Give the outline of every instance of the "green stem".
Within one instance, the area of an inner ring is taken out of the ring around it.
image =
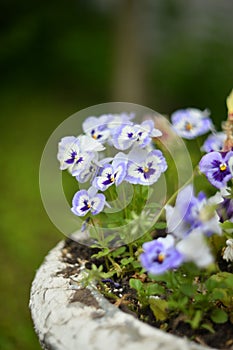
[[[98,241],[101,245],[102,246],[104,245],[102,244],[104,241],[104,236],[102,230],[99,232],[96,227],[93,218],[90,218],[90,222],[91,222],[96,234],[96,237]]]
[[[108,272],[110,269],[109,260],[107,256],[105,256],[105,264]]]
[[[130,243],[128,244],[129,248],[130,257],[134,257],[133,247],[132,243]]]

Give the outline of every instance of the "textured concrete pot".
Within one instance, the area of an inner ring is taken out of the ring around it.
[[[92,288],[80,289],[78,285],[73,285],[71,277],[67,278],[61,272],[70,266],[62,261],[62,249],[65,243],[62,241],[48,254],[38,271],[32,284],[30,302],[30,307],[35,329],[43,349],[50,350],[117,350],[121,349],[128,350],[160,350],[164,349],[171,350],[206,350],[211,348],[200,346],[183,338],[179,338],[161,331],[143,323],[128,314],[124,313],[110,303],[101,295]]]

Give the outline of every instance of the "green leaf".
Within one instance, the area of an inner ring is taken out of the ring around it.
[[[202,319],[202,312],[201,310],[197,310],[194,315],[194,316],[190,322],[189,322],[191,326],[193,329],[197,329],[199,326]]]
[[[214,334],[215,332],[215,331],[212,324],[210,323],[205,323],[201,325],[201,328],[208,330],[210,333]]]
[[[121,255],[126,251],[126,247],[124,246],[122,246],[120,247],[111,253],[114,258],[115,258]]]
[[[212,293],[211,296],[213,301],[214,300],[222,300],[226,297],[227,297],[225,290],[217,288],[215,288]]]
[[[233,231],[233,223],[229,221],[225,221],[225,222],[221,224],[222,229],[229,233],[232,233]]]
[[[90,257],[92,258],[96,258],[98,259],[105,256],[109,254],[110,250],[107,248],[103,249],[103,250],[98,252],[97,254],[94,254]]]
[[[150,284],[150,285],[146,287],[146,292],[148,296],[159,295],[161,295],[165,293],[165,288],[160,285],[156,283],[152,284]]]
[[[206,283],[207,288],[212,287],[212,289],[217,287],[220,288],[233,288],[233,275],[232,273],[224,272],[220,272],[216,274],[211,276]]]
[[[211,320],[214,322],[219,324],[227,322],[228,318],[228,314],[223,310],[221,309],[216,309],[212,312],[211,316]]]
[[[168,305],[167,301],[162,299],[156,298],[150,298],[149,300],[149,304],[152,311],[157,321],[163,321],[167,319],[168,315],[167,311]]]
[[[124,267],[125,266],[129,264],[133,261],[134,261],[134,258],[132,257],[128,257],[130,258],[125,258],[121,259],[121,263]]]
[[[180,287],[180,291],[185,295],[189,297],[192,297],[194,294],[196,290],[196,287],[191,284],[189,284],[185,283],[187,284],[182,284]]]
[[[136,289],[138,291],[142,290],[143,284],[139,279],[132,279],[132,277],[129,281],[130,287]]]
[[[167,227],[167,223],[165,222],[157,222],[156,224],[155,222],[154,228],[157,229],[165,229]]]

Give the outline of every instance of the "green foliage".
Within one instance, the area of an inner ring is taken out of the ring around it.
[[[155,317],[157,321],[163,321],[167,319],[168,317],[168,311],[167,313],[168,306],[168,302],[165,300],[158,298],[149,298],[149,303],[151,310],[152,310]]]
[[[219,324],[227,322],[228,318],[228,315],[224,310],[220,309],[216,309],[212,311],[211,316],[211,320],[216,323]]]

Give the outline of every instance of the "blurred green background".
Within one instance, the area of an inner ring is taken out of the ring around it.
[[[41,202],[38,181],[38,170],[41,155],[47,139],[56,127],[70,115],[86,107],[104,102],[117,101],[133,102],[144,105],[162,113],[169,114],[176,109],[186,107],[209,108],[218,127],[226,112],[225,99],[233,86],[233,2],[226,0],[178,0],[108,0],[30,1],[2,0],[0,6],[0,58],[1,158],[1,192],[2,196],[0,228],[1,232],[1,253],[0,258],[1,276],[0,350],[34,350],[40,349],[33,327],[28,308],[30,285],[36,271],[46,254],[63,236],[49,220]]]

